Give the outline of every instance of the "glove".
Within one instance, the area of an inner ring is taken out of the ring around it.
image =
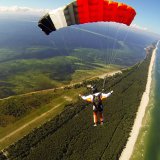
[[[112,94],[113,93],[113,89],[110,93]]]

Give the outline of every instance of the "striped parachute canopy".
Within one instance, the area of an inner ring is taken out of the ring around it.
[[[61,28],[63,28],[71,25],[88,23],[95,22],[114,22],[121,23],[125,24],[129,26],[132,22],[136,14],[136,11],[131,7],[125,4],[112,1],[104,0],[77,0],[65,6],[52,11],[48,13],[39,20],[38,25],[42,30],[43,31],[48,35],[53,31],[55,31]]]

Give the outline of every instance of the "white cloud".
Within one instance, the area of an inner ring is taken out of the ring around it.
[[[3,13],[18,13],[22,14],[20,13],[29,14],[42,14],[46,13],[50,11],[49,9],[38,9],[26,7],[13,6],[9,7],[4,6],[0,6],[0,14]]]
[[[131,27],[142,30],[146,30],[145,31],[149,29],[147,27],[143,27],[136,24],[132,24]]]

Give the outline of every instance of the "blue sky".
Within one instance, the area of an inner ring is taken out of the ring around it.
[[[160,0],[119,0],[119,2],[123,2],[127,4],[132,6],[137,11],[137,15],[133,23],[134,23],[139,26],[147,28],[151,31],[156,33],[160,34]],[[38,8],[47,9],[54,9],[58,7],[60,7],[72,1],[73,0],[0,0],[0,6],[4,6],[9,7],[13,6],[24,7]]]

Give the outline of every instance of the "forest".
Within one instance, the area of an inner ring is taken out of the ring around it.
[[[40,159],[51,160],[79,160],[83,159],[88,160],[94,159],[109,160],[114,160],[118,159],[126,143],[130,133],[142,95],[145,89],[147,79],[149,64],[150,64],[151,54],[148,54],[144,60],[129,68],[124,70],[122,70],[122,74],[117,74],[111,77],[106,78],[105,87],[104,93],[113,90],[114,94],[105,101],[104,102],[105,109],[104,112],[105,122],[103,126],[93,127],[92,114],[92,106],[80,99],[76,102],[72,103],[66,105],[63,111],[58,115],[43,125],[35,129],[27,135],[17,142],[11,145],[5,149],[0,154],[0,159],[3,160],[7,159],[18,160],[36,160]],[[99,79],[91,81],[86,81],[79,85],[73,86],[76,88],[84,87],[88,84],[96,84],[99,90],[102,90],[103,83],[103,79]],[[82,94],[87,94],[91,91],[87,90]],[[18,115],[16,110],[10,113]]]

